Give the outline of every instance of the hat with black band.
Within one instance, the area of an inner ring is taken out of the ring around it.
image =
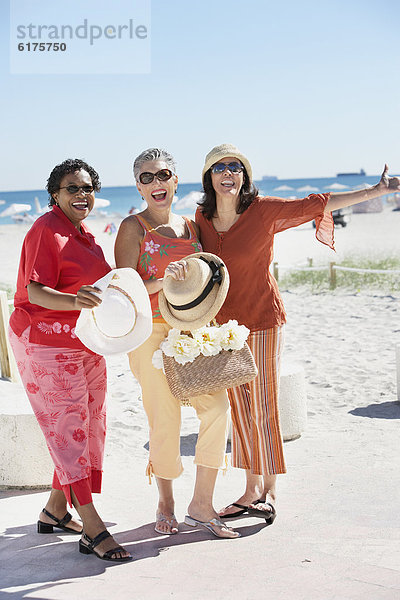
[[[167,323],[173,327],[185,331],[193,331],[208,324],[216,315],[222,306],[227,294],[229,286],[229,275],[223,261],[212,253],[200,252],[188,256],[181,260],[186,260],[186,274],[184,280],[178,280],[169,275],[165,277],[163,289],[159,294],[159,305],[161,314]]]

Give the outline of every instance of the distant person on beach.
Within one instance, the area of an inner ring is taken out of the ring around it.
[[[75,534],[83,534],[78,547],[82,553],[95,553],[101,559],[117,562],[131,561],[131,555],[115,543],[93,505],[92,493],[101,491],[102,467],[106,429],[106,365],[103,357],[88,350],[75,335],[75,324],[82,308],[92,308],[102,301],[93,293],[97,291],[91,284],[111,271],[102,251],[83,221],[94,207],[94,192],[100,190],[99,176],[91,166],[79,159],[69,159],[53,168],[47,183],[51,210],[37,219],[25,237],[20,261],[15,299],[15,309],[10,318],[10,340],[25,389],[39,424],[44,434],[55,468],[50,496],[39,517],[37,533],[52,533],[54,528]],[[67,512],[67,503],[76,508],[83,522],[83,527]]]
[[[260,197],[252,181],[252,170],[248,159],[232,144],[223,144],[214,148],[207,154],[202,174],[204,195],[194,218],[200,230],[200,238],[204,250],[218,255],[226,263],[230,276],[230,287],[224,304],[216,318],[221,324],[233,318],[251,330],[248,342],[259,370],[257,378],[249,384],[228,390],[232,414],[232,466],[246,470],[246,490],[237,500],[220,511],[220,517],[232,517],[247,514],[263,518],[271,525],[276,515],[276,475],[286,472],[278,409],[278,393],[280,362],[283,343],[283,328],[286,318],[282,300],[275,280],[269,269],[272,260],[274,235],[279,232],[315,219],[317,240],[334,248],[332,211],[399,190],[399,178],[389,178],[387,164],[378,184],[369,189],[349,192],[310,195],[302,199],[289,200],[273,197]]]
[[[158,301],[158,293],[163,287],[164,276],[170,276],[178,280],[184,280],[186,272],[185,261],[179,260],[190,254],[201,251],[197,228],[194,222],[173,213],[171,208],[178,181],[174,158],[164,150],[152,148],[141,153],[134,161],[134,174],[138,190],[147,205],[146,209],[135,215],[129,216],[122,221],[115,244],[116,267],[133,267],[141,276],[149,293],[153,312],[153,332],[149,339],[139,348],[129,354],[129,361],[132,372],[141,385],[143,405],[149,421],[150,451],[147,475],[155,474],[159,495],[155,531],[161,534],[177,534],[178,524],[174,511],[173,480],[183,472],[180,450],[181,403],[171,393],[163,371],[152,366],[152,357],[171,328],[161,316]],[[240,536],[221,521],[213,506],[213,492],[218,471],[224,464],[229,405],[226,390],[214,394],[199,396],[190,400],[200,421],[200,428],[196,446],[195,461],[197,468],[195,488],[185,521],[190,525],[205,528],[217,537],[234,538]]]

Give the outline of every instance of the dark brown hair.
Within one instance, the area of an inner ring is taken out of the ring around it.
[[[216,209],[216,195],[212,184],[211,173],[211,168],[204,174],[203,185],[203,190],[204,194],[202,199],[198,204],[202,213],[209,220],[214,216]],[[237,210],[237,214],[243,213],[251,204],[258,195],[258,190],[250,180],[245,167],[243,172],[244,178],[243,184],[239,194],[239,205]]]

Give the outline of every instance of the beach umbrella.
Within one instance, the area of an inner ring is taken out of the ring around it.
[[[38,196],[34,197],[34,200],[36,215],[40,215],[43,214],[49,210],[49,206],[48,205],[44,206],[41,206]]]
[[[338,183],[334,183],[324,188],[327,189],[336,190],[345,189],[349,187],[343,184]]]
[[[95,197],[94,208],[96,209],[100,208],[104,208],[110,206],[110,201],[106,199],[102,198]]]
[[[274,187],[274,191],[290,191],[294,189],[295,188],[286,185],[282,185],[275,188]]]
[[[22,212],[26,212],[31,210],[31,205],[29,204],[25,204],[13,203],[0,213],[0,217],[6,217],[15,215]]]
[[[304,192],[315,192],[319,191],[319,188],[308,185],[305,185],[305,186],[298,188],[297,187],[297,191]]]

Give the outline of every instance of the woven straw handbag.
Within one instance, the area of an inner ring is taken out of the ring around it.
[[[205,356],[201,354],[191,362],[181,365],[173,358],[163,354],[164,369],[168,384],[173,395],[184,405],[190,405],[190,398],[204,394],[210,394],[246,383],[253,380],[258,375],[258,370],[249,347],[246,342],[241,350],[223,350],[215,356]]]

